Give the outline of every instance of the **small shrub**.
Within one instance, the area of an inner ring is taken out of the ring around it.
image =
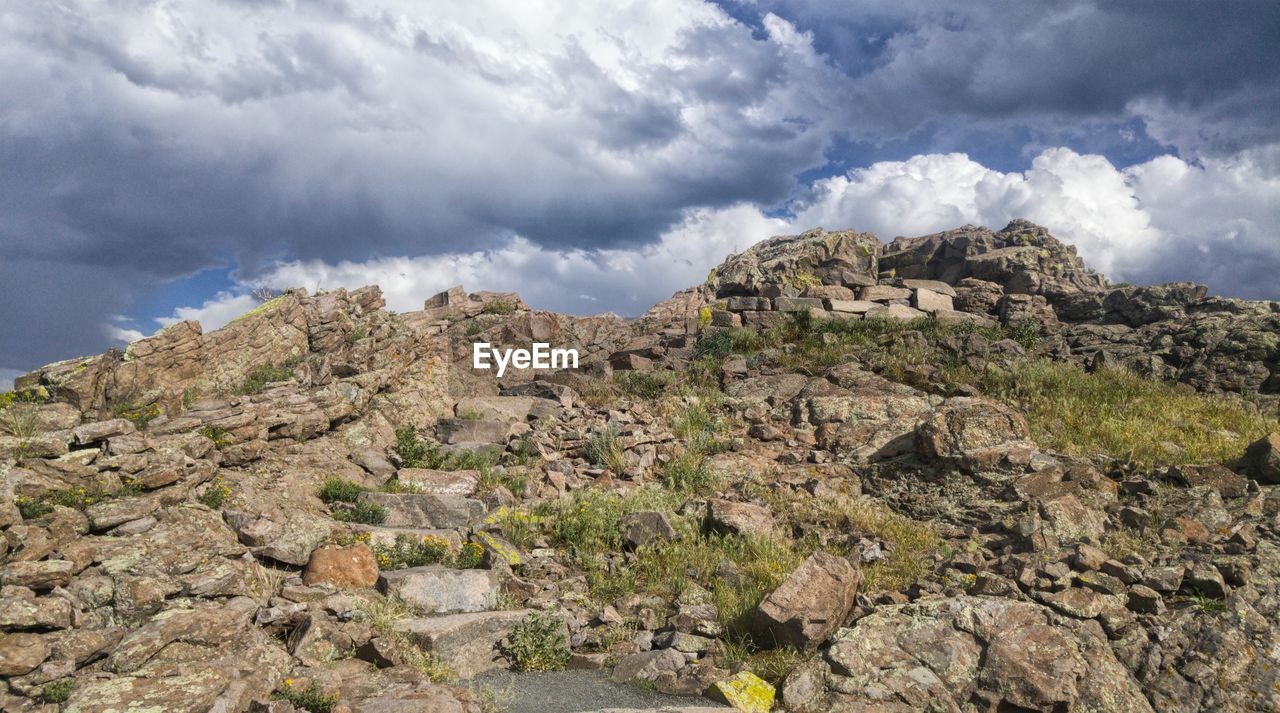
[[[552,614],[537,612],[533,612],[522,621],[514,626],[507,640],[506,647],[514,662],[516,669],[520,671],[547,671],[563,669],[569,659],[571,654],[561,621]]]
[[[218,510],[226,503],[232,493],[231,488],[224,482],[220,476],[216,476],[209,484],[203,493],[199,497],[198,501],[211,509]]]
[[[483,332],[483,326],[477,322],[470,322],[464,331],[464,335],[467,337],[475,337]]]
[[[38,498],[34,499],[23,496],[16,497],[16,503],[24,520],[36,519],[52,512],[54,506],[45,500]]]
[[[160,415],[161,411],[159,404],[155,403],[137,405],[130,403],[117,405],[112,411],[116,418],[121,418],[131,421],[138,430],[144,430],[148,423]]]
[[[211,425],[207,425],[199,428],[198,433],[212,441],[215,448],[220,450],[232,444],[234,440],[230,433],[220,426]]]
[[[334,519],[339,521],[373,525],[381,524],[387,518],[387,511],[383,506],[366,500],[362,500],[355,503],[349,508],[340,509],[333,514]]]
[[[260,366],[248,374],[242,383],[237,386],[232,392],[238,395],[250,395],[258,393],[264,390],[267,384],[291,379],[295,377],[293,370],[285,366],[274,366],[269,364]]]
[[[467,542],[461,547],[451,563],[452,566],[458,569],[473,569],[480,568],[483,562],[485,553],[484,549],[480,544],[473,542]]]
[[[444,563],[450,558],[450,550],[448,542],[442,538],[430,535],[418,539],[406,534],[398,534],[393,545],[375,545],[374,549],[380,568],[390,570]]]
[[[338,693],[328,694],[313,681],[305,688],[294,687],[292,679],[285,679],[284,684],[272,694],[273,698],[286,701],[295,706],[310,713],[330,713],[336,705],[339,699]]]
[[[482,416],[479,412],[472,410],[464,410],[458,414],[458,418],[465,420],[481,420]]]
[[[625,456],[618,439],[618,432],[616,427],[611,424],[604,429],[591,434],[584,447],[584,457],[595,466],[607,468],[617,474],[621,474],[626,469]]]
[[[199,393],[197,387],[189,386],[183,389],[182,398],[182,405],[184,409],[189,409],[199,399]]]
[[[0,430],[20,439],[28,439],[34,436],[39,429],[38,407],[33,403],[19,402],[9,406],[0,411]]]
[[[45,704],[59,704],[64,703],[69,699],[74,688],[74,680],[70,678],[64,678],[44,685],[38,697],[39,702]]]
[[[353,503],[357,501],[360,495],[369,489],[357,483],[336,477],[329,477],[322,484],[318,492],[318,496],[323,502],[328,503],[340,502]]]
[[[395,430],[396,443],[393,449],[401,460],[403,467],[412,468],[418,468],[427,467],[427,459],[436,455],[431,447],[418,438],[415,426],[406,426]]]

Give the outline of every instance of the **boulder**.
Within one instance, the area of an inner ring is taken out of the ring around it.
[[[651,543],[676,539],[678,534],[664,513],[653,511],[641,511],[628,514],[622,518],[621,523],[623,530],[623,543],[625,547],[633,550]]]
[[[994,466],[1021,453],[1021,462],[1026,462],[1035,448],[1029,441],[1029,430],[1024,418],[1017,412],[1002,404],[975,398],[958,397],[950,399],[937,409],[916,430],[918,453],[927,459],[952,463],[966,470],[976,470]]]
[[[717,530],[734,534],[764,536],[772,534],[775,530],[775,524],[772,516],[766,508],[754,504],[737,502],[720,499],[710,499],[707,504],[707,522],[710,527]]]
[[[863,315],[868,319],[878,319],[903,322],[908,322],[924,318],[928,316],[925,312],[900,304],[891,304],[870,310]]]
[[[137,429],[131,421],[121,418],[84,424],[73,429],[72,434],[75,444],[85,445],[103,441],[113,437],[134,433]]]
[[[912,291],[911,306],[924,312],[932,313],[940,311],[950,312],[954,309],[952,297],[929,289],[920,288]]]
[[[668,648],[658,649],[636,653],[623,657],[614,668],[611,675],[614,681],[621,682],[642,680],[652,681],[665,672],[677,672],[687,664],[686,658],[677,650]]]
[[[708,693],[712,698],[726,703],[736,710],[745,713],[769,713],[772,709],[775,697],[775,691],[773,686],[749,671],[742,671],[738,673],[714,683]]]
[[[763,599],[754,612],[752,625],[755,642],[760,645],[791,646],[800,649],[809,649],[820,643],[833,631],[842,624],[854,605],[857,590],[862,578],[860,570],[846,559],[823,552],[816,552],[808,557],[781,585]]]
[[[1260,482],[1268,484],[1280,484],[1280,433],[1273,433],[1249,445],[1242,461],[1245,472],[1248,476]]]
[[[378,582],[379,570],[375,556],[369,546],[364,544],[357,544],[349,547],[322,547],[313,551],[303,573],[303,583],[309,586],[321,583],[327,583],[342,588],[371,588]]]
[[[377,582],[379,591],[389,596],[397,596],[421,613],[439,614],[488,611],[496,606],[501,583],[495,570],[455,569],[441,565],[431,565],[383,572]]]
[[[887,285],[874,285],[872,286],[862,287],[859,292],[859,300],[878,302],[887,302],[891,300],[909,300],[913,292],[909,289]]]
[[[436,427],[441,441],[448,444],[469,443],[506,443],[511,434],[511,424],[507,421],[484,420],[465,418],[441,419]]]

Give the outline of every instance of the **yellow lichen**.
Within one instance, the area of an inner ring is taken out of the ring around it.
[[[743,713],[768,713],[772,708],[775,697],[774,687],[754,674],[747,671],[743,671],[713,684],[712,691],[716,697]]]

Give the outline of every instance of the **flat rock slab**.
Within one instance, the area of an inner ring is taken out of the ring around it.
[[[389,596],[396,595],[420,612],[439,614],[488,611],[496,606],[500,583],[497,573],[492,570],[468,569],[455,569],[440,564],[383,572],[378,581],[378,589]]]
[[[508,421],[482,420],[456,418],[452,419],[442,419],[438,424],[437,429],[440,440],[447,444],[468,443],[505,443],[511,434],[512,423]]]
[[[425,493],[466,497],[474,494],[478,486],[479,472],[474,470],[449,471],[415,468],[401,468],[396,475],[396,481],[416,493]]]
[[[501,693],[499,703],[506,705],[506,710],[527,713],[724,713],[730,709],[714,702],[668,695],[635,685],[615,682],[600,672],[580,670],[520,673],[506,670],[492,670],[476,677],[473,683]]]
[[[485,671],[506,667],[510,664],[499,648],[499,644],[532,610],[513,610],[455,614],[426,618],[405,619],[396,624],[396,629],[425,651],[433,653],[460,678],[466,679]]]
[[[480,501],[453,495],[391,493],[369,492],[361,495],[360,499],[380,505],[386,509],[388,515],[382,524],[386,526],[437,529],[448,529],[468,526],[474,520],[484,515],[487,509]]]

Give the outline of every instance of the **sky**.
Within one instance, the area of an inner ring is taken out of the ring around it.
[[[179,319],[198,319],[207,331],[252,307],[254,287],[325,289],[381,284],[391,309],[409,311],[448,286],[517,291],[536,308],[634,316],[680,289],[701,282],[712,266],[763,238],[815,228],[870,230],[886,240],[973,223],[997,229],[1016,216],[1042,223],[1113,280],[1143,283],[1192,279],[1228,296],[1280,300],[1280,4],[1270,0],[984,1],[942,4],[926,0],[610,0],[603,2],[380,0],[54,0],[0,4],[0,384],[44,363],[122,346]]]

